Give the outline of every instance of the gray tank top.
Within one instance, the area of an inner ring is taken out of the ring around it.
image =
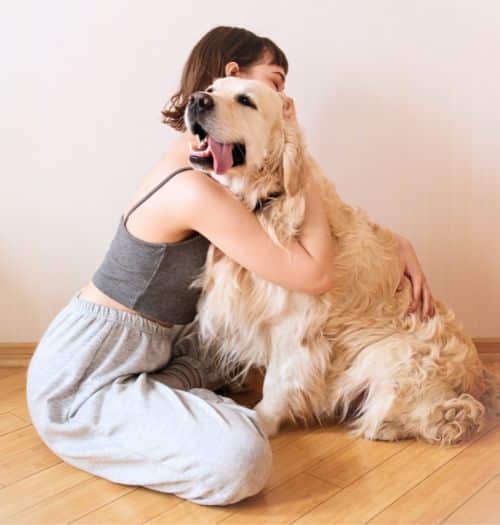
[[[203,268],[210,242],[207,238],[198,233],[180,241],[168,243],[154,243],[139,239],[127,230],[126,223],[131,213],[169,180],[180,172],[194,169],[190,167],[184,167],[173,172],[157,185],[128,212],[125,218],[121,216],[116,232],[104,259],[91,279],[94,285],[106,295],[141,314],[163,321],[178,324],[186,324],[192,321],[196,314],[196,306],[201,290],[197,288],[189,288],[190,284]]]

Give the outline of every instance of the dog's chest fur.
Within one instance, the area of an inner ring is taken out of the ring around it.
[[[380,228],[371,226],[364,213],[344,205],[333,191],[332,201],[328,205],[332,234],[336,237],[337,245],[336,269],[337,283],[331,293],[318,296],[289,290],[265,280],[243,268],[237,263],[225,256],[215,261],[209,255],[202,279],[202,294],[198,304],[199,320],[203,337],[207,340],[216,340],[221,353],[226,359],[258,366],[267,366],[270,358],[269,352],[296,348],[306,341],[325,335],[333,344],[345,329],[352,331],[352,313],[356,312],[360,324],[371,313],[378,303],[386,300],[387,290],[394,285],[387,281],[387,276],[394,273],[387,270],[387,264],[394,266],[385,242],[380,237],[384,234]],[[270,237],[280,241],[299,233],[304,210],[300,210],[300,201],[294,202],[287,198],[268,201],[255,215]],[[247,196],[243,201],[252,210],[263,191],[254,190],[242,194]],[[346,316],[351,324],[344,324]]]

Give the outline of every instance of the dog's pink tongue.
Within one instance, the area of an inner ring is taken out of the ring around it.
[[[225,144],[218,142],[209,136],[208,141],[209,147],[212,154],[214,165],[214,173],[223,175],[233,165],[232,150],[233,144]]]

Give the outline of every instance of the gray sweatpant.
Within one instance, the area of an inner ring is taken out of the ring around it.
[[[132,313],[93,303],[80,298],[78,291],[52,321],[43,335],[30,362],[27,374],[27,401],[33,425],[43,441],[54,453],[70,465],[117,483],[146,487],[154,490],[173,494],[200,504],[221,505],[232,503],[260,492],[269,477],[272,460],[269,442],[258,425],[255,412],[205,388],[182,390],[169,386],[168,367],[178,335],[187,328],[183,325],[165,327]]]

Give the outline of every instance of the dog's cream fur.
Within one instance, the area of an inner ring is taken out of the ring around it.
[[[228,142],[245,142],[247,151],[246,163],[216,178],[230,189],[252,210],[257,200],[278,189],[285,193],[256,213],[265,231],[278,243],[299,234],[305,211],[304,190],[310,178],[316,179],[321,187],[336,247],[335,270],[336,284],[330,292],[315,296],[283,288],[260,278],[224,255],[216,259],[211,247],[203,273],[194,284],[203,288],[198,307],[199,332],[210,351],[216,351],[223,366],[243,365],[244,373],[252,366],[266,367],[262,401],[256,407],[260,421],[269,435],[275,434],[283,420],[289,418],[310,421],[344,420],[352,416],[353,433],[372,439],[392,440],[413,437],[436,443],[455,444],[471,436],[483,425],[486,403],[490,401],[497,386],[496,378],[483,367],[473,343],[464,333],[452,310],[440,301],[435,299],[436,315],[427,321],[421,321],[416,313],[406,314],[411,298],[411,282],[405,277],[403,290],[396,292],[401,274],[397,242],[391,231],[372,222],[363,210],[349,206],[340,199],[331,180],[325,176],[304,145],[300,128],[295,123],[283,120],[281,96],[259,81],[225,78],[214,82],[215,112],[201,125],[217,140]],[[257,101],[258,111],[237,104],[234,94],[247,92]]]

